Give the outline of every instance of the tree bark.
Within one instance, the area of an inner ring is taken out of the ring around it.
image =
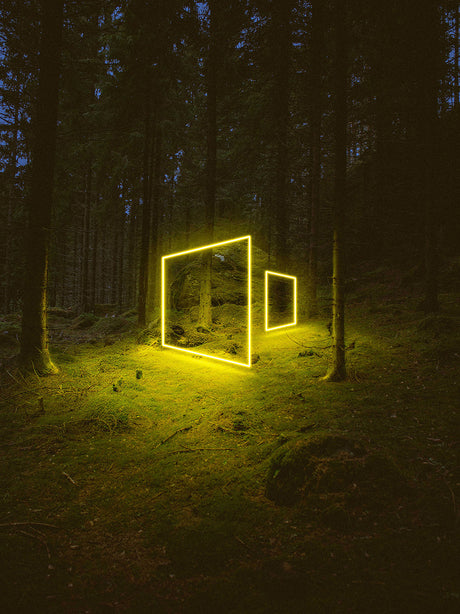
[[[274,89],[273,93],[274,111],[275,161],[275,207],[274,218],[276,222],[275,237],[275,255],[277,264],[281,271],[286,271],[288,262],[288,223],[289,217],[287,195],[288,149],[287,143],[289,114],[289,78],[291,34],[290,30],[291,0],[274,0],[273,6],[274,52]]]
[[[347,65],[346,16],[346,0],[336,0],[335,5],[335,135],[335,170],[334,203],[333,256],[333,302],[332,325],[333,347],[332,365],[325,377],[329,381],[341,381],[346,379],[345,342],[345,310],[343,253],[344,231],[344,216],[346,201],[346,160],[347,138]]]
[[[150,192],[150,155],[152,134],[151,117],[151,98],[150,83],[148,83],[145,91],[144,126],[143,179],[142,177],[143,187],[141,237],[138,291],[138,326],[142,327],[146,327],[146,309],[148,288],[149,274],[148,270],[149,258],[150,230],[151,211]]]
[[[40,374],[54,373],[58,370],[53,364],[49,355],[46,312],[47,300],[47,269],[52,207],[56,141],[59,83],[59,71],[63,18],[63,0],[43,0],[41,4],[42,14],[42,31],[39,62],[39,79],[36,122],[34,132],[31,184],[29,210],[25,284],[22,323],[20,362],[24,369],[33,369]]]
[[[207,63],[207,147],[206,170],[206,201],[205,214],[206,242],[213,243],[214,231],[216,188],[217,142],[217,30],[216,24],[218,0],[209,0],[209,43]],[[211,297],[212,281],[212,249],[203,251],[201,258],[201,269],[200,300],[198,321],[201,326],[208,329],[212,324],[212,301]]]
[[[423,68],[420,72],[419,97],[420,112],[418,128],[421,157],[421,177],[423,188],[425,227],[424,247],[425,287],[424,308],[426,312],[435,312],[439,311],[438,288],[438,252],[439,214],[437,210],[436,193],[436,168],[438,153],[435,128],[437,119],[439,71],[440,61],[439,28],[439,18],[436,0],[424,0],[419,5],[421,17],[421,30],[420,34],[421,52],[420,60],[423,64]]]
[[[321,159],[321,120],[322,116],[321,97],[321,77],[323,34],[322,0],[312,0],[312,28],[311,51],[311,131],[311,202],[309,238],[308,284],[307,303],[307,318],[316,315],[318,311],[317,298],[317,275],[318,253],[318,220],[320,205]]]

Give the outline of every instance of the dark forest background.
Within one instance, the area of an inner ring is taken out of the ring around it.
[[[97,0],[90,2],[65,2],[61,58],[53,215],[49,236],[48,305],[91,313],[107,303],[123,311],[136,305],[140,324],[148,323],[158,303],[155,278],[160,255],[170,252],[249,232],[274,264],[300,276],[301,312],[316,313],[318,285],[328,285],[331,275],[334,180],[337,146],[337,113],[346,118],[345,258],[348,278],[385,266],[406,282],[426,279],[419,301],[427,310],[436,310],[440,268],[453,267],[458,244],[460,94],[458,73],[459,5],[453,0],[391,0],[386,3],[350,0],[345,13],[341,2],[245,0],[204,3],[176,0],[150,2]],[[20,311],[26,279],[24,259],[36,106],[41,25],[40,2],[5,0],[0,9],[1,60],[0,225],[0,312]],[[339,11],[345,36],[346,108],[337,110],[337,16]]]

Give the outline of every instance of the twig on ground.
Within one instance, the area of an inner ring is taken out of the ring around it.
[[[77,484],[73,479],[68,473],[63,471],[62,474],[65,478],[75,486],[77,486]]]
[[[184,453],[196,452],[211,451],[234,451],[238,448],[231,447],[233,448],[221,448],[205,447],[201,447],[199,448],[184,448],[175,450],[168,452],[168,456],[169,455]]]
[[[36,526],[40,526],[50,528],[59,529],[61,528],[57,526],[52,524],[40,522],[28,521],[26,522],[16,522],[4,523],[0,523],[0,528],[7,528],[25,526],[29,526],[33,527]]]
[[[189,427],[184,427],[176,430],[176,431],[166,438],[158,443],[155,447],[159,447],[159,446],[163,445],[179,433],[186,432],[187,432],[193,428],[192,426],[187,426]]]

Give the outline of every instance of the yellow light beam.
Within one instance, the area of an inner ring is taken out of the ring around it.
[[[251,234],[245,236],[187,250],[166,255],[161,257],[161,341],[162,347],[174,349],[194,355],[201,356],[229,363],[247,367],[251,367],[251,337],[252,333],[251,329],[252,281],[251,269],[252,265],[252,253]],[[168,259],[208,249],[214,248],[244,240],[248,240],[248,256],[247,260],[248,272],[248,357],[247,362],[240,362],[206,354],[172,345],[166,344],[166,289],[167,285],[166,280],[166,272],[165,261]]]
[[[269,331],[291,326],[296,325],[297,321],[297,277],[295,276],[266,270],[265,273],[264,296],[265,304],[265,331]],[[278,325],[280,326],[269,327],[269,275],[293,280],[293,321],[286,324]]]

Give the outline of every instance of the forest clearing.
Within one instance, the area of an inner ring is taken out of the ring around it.
[[[51,351],[60,373],[43,379],[31,374],[26,380],[8,368],[2,374],[0,540],[8,564],[1,573],[2,612],[260,612],[456,612],[459,603],[456,534],[458,518],[458,383],[459,312],[453,295],[443,297],[450,307],[445,314],[427,317],[413,310],[413,297],[389,293],[382,283],[356,288],[348,326],[350,379],[340,384],[322,382],[331,352],[327,318],[320,317],[288,330],[254,333],[254,349],[259,358],[250,370],[161,348],[157,336],[138,338],[130,315],[99,317],[87,329],[72,327],[70,318],[50,314]],[[13,322],[2,320],[3,338]]]

